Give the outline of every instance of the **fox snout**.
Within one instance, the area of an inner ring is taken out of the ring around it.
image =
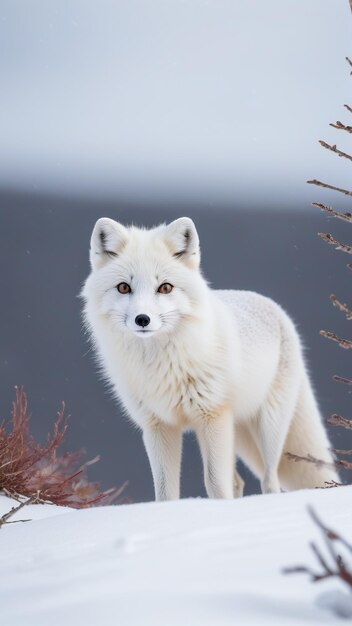
[[[145,314],[140,314],[135,317],[135,323],[143,328],[149,325],[151,321],[149,316]]]

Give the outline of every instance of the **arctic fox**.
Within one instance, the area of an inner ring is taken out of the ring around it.
[[[184,217],[148,230],[125,226],[109,218],[99,218],[93,230],[90,250],[91,272],[84,285],[82,295],[85,302],[84,317],[96,348],[102,369],[131,418],[141,429],[152,472],[156,500],[178,499],[183,430],[195,430],[202,456],[206,491],[210,498],[232,498],[243,494],[243,481],[235,469],[237,454],[260,480],[263,493],[322,486],[328,481],[339,480],[334,467],[318,467],[310,463],[295,463],[288,459],[286,452],[316,457],[332,463],[329,441],[323,425],[305,366],[299,338],[292,321],[279,305],[267,297],[248,291],[214,290],[209,287],[200,270],[199,238],[193,221]]]

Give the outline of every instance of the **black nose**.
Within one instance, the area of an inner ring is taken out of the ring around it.
[[[136,324],[144,328],[144,327],[148,326],[150,322],[150,318],[149,316],[144,314],[141,314],[136,316],[135,321]]]

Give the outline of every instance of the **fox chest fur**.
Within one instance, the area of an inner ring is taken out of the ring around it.
[[[120,345],[115,352],[110,354],[110,359],[103,359],[108,366],[109,379],[118,380],[117,395],[127,409],[131,418],[141,426],[152,419],[158,419],[169,424],[187,427],[194,425],[198,420],[210,418],[222,407],[233,403],[231,384],[223,352],[220,348],[216,348],[199,358],[192,354],[192,345],[182,350],[171,341],[162,346],[148,345],[139,343],[131,346],[131,342],[125,348]]]

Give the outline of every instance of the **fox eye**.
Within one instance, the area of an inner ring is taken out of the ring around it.
[[[169,283],[164,283],[160,285],[158,289],[158,292],[164,294],[169,294],[173,289],[173,285],[172,285]]]
[[[117,290],[122,294],[126,294],[131,292],[131,288],[126,282],[122,282],[117,285]]]

